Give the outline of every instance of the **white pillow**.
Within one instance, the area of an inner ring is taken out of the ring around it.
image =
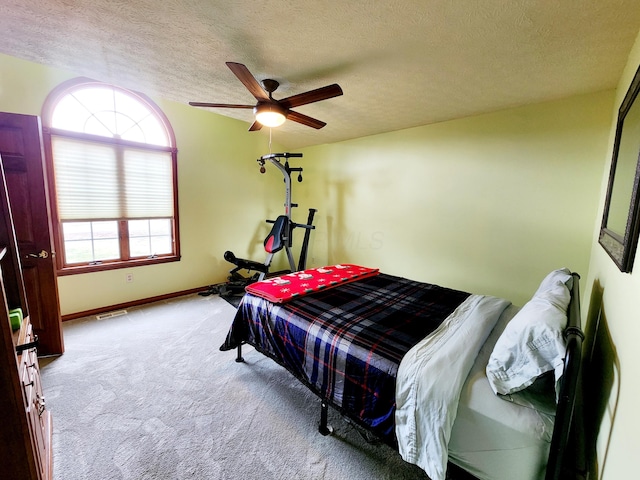
[[[569,290],[571,290],[573,283],[573,278],[569,269],[563,268],[551,272],[543,279],[534,295],[534,297],[553,287],[553,286],[557,281],[561,281],[566,285]]]
[[[553,370],[556,382],[562,374],[566,346],[563,333],[567,323],[566,311],[570,300],[570,293],[565,283],[573,279],[566,269],[553,271],[544,279],[534,297],[526,303],[508,324],[496,344],[490,357],[486,370],[487,377],[494,393],[505,395],[520,391],[531,385],[540,375]]]

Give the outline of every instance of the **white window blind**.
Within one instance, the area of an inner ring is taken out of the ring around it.
[[[173,217],[173,185],[172,156],[171,152],[138,149],[118,144],[102,144],[64,137],[52,136],[52,141],[58,210],[60,221],[97,219],[108,220]]]

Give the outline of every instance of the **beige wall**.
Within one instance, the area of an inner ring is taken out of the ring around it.
[[[602,92],[329,145],[305,149],[305,158],[310,167],[306,175],[315,183],[309,202],[319,205],[319,228],[313,242],[311,257],[314,263],[352,262],[380,268],[390,273],[480,293],[494,294],[522,304],[530,297],[540,280],[552,269],[565,266],[586,276],[609,132],[613,92]]]
[[[282,211],[282,177],[273,170],[261,176],[255,159],[269,151],[268,136],[263,133],[247,133],[248,124],[186,105],[154,99],[165,113],[174,128],[178,150],[179,212],[182,254],[181,262],[62,277],[58,279],[62,315],[69,314],[213,284],[224,280],[231,266],[221,258],[227,248],[242,256],[263,260],[262,240],[269,230],[264,218],[272,218]],[[76,75],[0,54],[0,111],[36,115],[40,115],[43,103],[51,90],[60,83]],[[125,283],[127,273],[134,273],[134,283]]]
[[[608,177],[618,108],[640,63],[640,34],[629,57],[625,71],[619,82],[614,106],[610,115],[610,140],[602,176],[598,214],[592,234],[592,250],[589,273],[584,283],[585,295],[589,300],[583,307],[587,310],[590,322],[595,322],[600,314],[600,327],[596,344],[602,352],[598,358],[603,373],[596,379],[602,387],[595,390],[610,393],[600,407],[603,415],[597,446],[600,473],[598,477],[607,480],[615,480],[634,477],[637,467],[636,462],[640,444],[638,433],[640,429],[640,410],[637,405],[640,398],[640,349],[637,342],[640,337],[640,255],[636,256],[632,274],[622,274],[597,242]]]

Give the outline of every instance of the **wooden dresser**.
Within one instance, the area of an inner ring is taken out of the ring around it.
[[[24,285],[11,214],[7,197],[3,173],[0,167],[0,272],[0,467],[1,477],[14,480],[52,480],[51,431],[51,414],[46,410],[40,377],[36,343],[32,330],[24,289]],[[22,322],[19,328],[12,329],[9,311],[20,307],[23,314]]]

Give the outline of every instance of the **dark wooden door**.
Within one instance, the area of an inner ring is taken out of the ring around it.
[[[0,154],[2,158],[22,268],[30,317],[34,332],[39,338],[38,354],[62,354],[64,349],[59,302],[50,219],[50,213],[45,178],[45,172],[40,119],[34,116],[4,113],[0,113]]]

